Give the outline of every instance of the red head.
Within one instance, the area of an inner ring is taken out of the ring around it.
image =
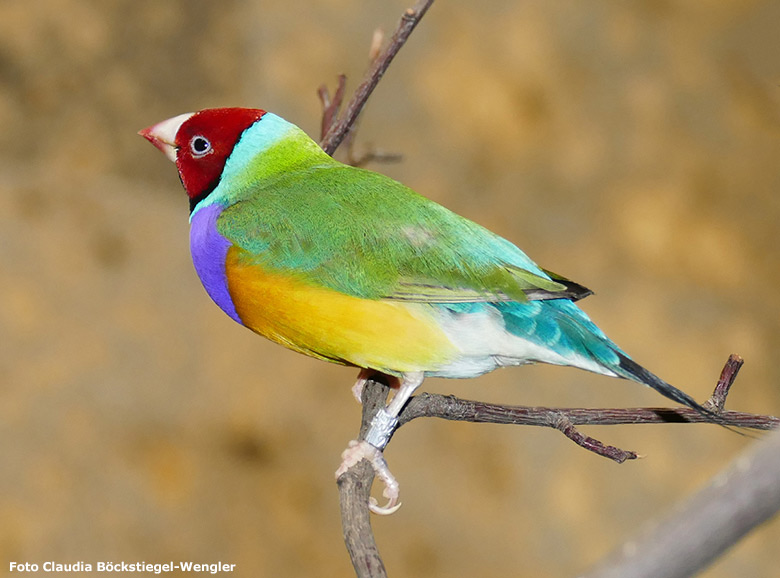
[[[187,113],[161,122],[138,132],[169,157],[177,166],[181,181],[190,199],[191,210],[217,186],[226,161],[244,131],[264,115],[265,111],[258,109],[234,108],[205,109],[196,113]]]

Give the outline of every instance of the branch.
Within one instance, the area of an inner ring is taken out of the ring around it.
[[[410,399],[399,417],[399,426],[419,417],[435,417],[454,421],[539,426],[556,428],[580,446],[619,463],[637,457],[636,453],[605,445],[597,440],[578,431],[575,425],[605,425],[671,423],[712,423],[712,418],[689,408],[639,408],[617,409],[555,408],[540,407],[510,406],[461,399],[453,396],[423,393]],[[731,355],[725,365],[712,396],[704,405],[713,409],[718,416],[720,425],[764,430],[780,427],[780,417],[723,410],[726,398],[743,362],[739,356]]]
[[[461,399],[453,396],[424,393],[411,398],[400,415],[397,428],[419,417],[436,417],[453,421],[540,426],[555,428],[582,447],[620,463],[637,457],[636,453],[607,445],[578,431],[575,425],[602,425],[666,423],[712,423],[712,419],[688,408],[659,408],[599,409],[508,406]],[[358,578],[386,576],[369,523],[368,498],[374,474],[364,459],[340,477],[338,483],[340,494],[345,541]],[[726,398],[743,363],[739,356],[731,355],[726,363],[711,398],[705,403],[716,410],[721,425],[766,430],[780,427],[780,417],[723,410]],[[385,403],[390,387],[374,380],[369,380],[363,390],[363,415],[359,439],[363,439],[368,423]],[[732,543],[746,532],[748,528],[740,534],[733,534]]]
[[[361,578],[386,578],[387,574],[376,544],[370,524],[370,514],[368,506],[371,487],[374,477],[373,467],[365,460],[361,461],[338,478],[337,483],[339,490],[344,541],[357,576]],[[373,416],[384,406],[389,386],[370,379],[365,385],[362,394],[362,421],[358,439],[363,440]]]
[[[651,578],[661,576],[669,578],[692,576],[707,566],[754,528],[770,518],[780,510],[780,431],[776,431],[741,455],[724,471],[714,477],[710,485],[678,507],[671,516],[652,525],[617,549],[591,572],[587,574],[587,578]]]
[[[403,15],[388,45],[373,61],[363,80],[356,90],[346,109],[336,122],[331,124],[333,115],[331,110],[327,132],[322,139],[320,145],[331,156],[351,129],[369,97],[389,66],[395,56],[403,46],[414,29],[432,4],[434,0],[418,0],[414,7],[407,9]],[[324,103],[327,99],[323,97],[323,87],[318,90],[326,110],[335,104],[335,111],[340,107],[341,99],[334,97],[333,102]],[[323,126],[326,125],[325,114],[323,114]]]
[[[434,417],[456,421],[553,427],[557,428],[556,421],[563,417],[575,425],[611,425],[677,423],[713,423],[712,419],[688,408],[615,408],[611,409],[595,408],[556,408],[500,405],[435,394],[425,393],[412,397],[399,418],[399,426],[419,417]],[[718,425],[764,430],[771,430],[780,426],[780,417],[726,410],[718,413],[719,418]]]

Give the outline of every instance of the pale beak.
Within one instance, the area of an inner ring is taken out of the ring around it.
[[[169,119],[165,120],[138,132],[138,134],[142,136],[148,140],[168,157],[172,162],[176,162],[176,156],[177,148],[175,144],[177,133],[182,124],[192,117],[194,113],[185,113]]]

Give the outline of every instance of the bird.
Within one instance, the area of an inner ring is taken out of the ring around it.
[[[358,399],[365,381],[380,373],[390,378],[396,390],[391,400],[375,417],[363,441],[351,441],[336,477],[363,458],[368,459],[385,485],[386,506],[370,503],[372,511],[385,515],[399,508],[399,487],[382,455],[404,405],[427,377],[472,378],[500,368],[538,362],[572,367],[638,382],[683,405],[708,414],[694,399],[635,362],[598,328],[575,302],[591,294],[588,288],[537,265],[515,244],[383,174],[337,162],[300,128],[269,111],[251,108],[214,108],[172,117],[138,132],[176,164],[181,182],[189,198],[190,246],[194,267],[208,295],[232,320],[283,346],[315,358],[361,369],[353,391]]]

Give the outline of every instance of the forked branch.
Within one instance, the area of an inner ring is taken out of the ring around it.
[[[636,453],[608,446],[578,431],[576,425],[605,425],[671,423],[712,423],[712,419],[690,408],[638,408],[616,409],[562,408],[510,406],[461,399],[451,396],[424,393],[410,399],[399,419],[399,427],[417,417],[435,417],[448,420],[551,427],[559,430],[582,447],[619,463],[637,457]],[[713,409],[720,419],[719,425],[765,430],[777,428],[780,424],[779,417],[724,410],[725,400],[744,361],[738,356],[731,355],[725,365],[712,396],[704,405]]]
[[[371,65],[363,80],[356,90],[343,112],[334,123],[335,113],[339,110],[343,96],[343,81],[339,79],[339,86],[342,93],[339,97],[339,88],[331,102],[329,97],[323,98],[323,88],[320,88],[320,97],[325,105],[326,98],[328,103],[325,107],[327,113],[323,115],[323,136],[320,145],[328,154],[332,155],[344,139],[355,123],[366,102],[396,55],[406,42],[412,32],[432,4],[434,0],[419,0],[414,6],[406,10],[388,44],[372,61]],[[328,95],[325,89],[324,94]]]
[[[607,445],[578,431],[576,425],[601,425],[677,423],[712,423],[712,419],[688,408],[650,408],[612,409],[558,408],[509,406],[466,400],[451,396],[424,393],[411,398],[400,415],[398,427],[420,417],[436,417],[453,421],[540,426],[557,429],[583,448],[618,462],[637,458],[637,453]],[[387,575],[381,560],[369,522],[368,497],[374,473],[364,460],[351,469],[339,479],[344,535],[358,577],[379,577]],[[780,417],[723,410],[725,401],[743,362],[739,356],[731,355],[725,365],[711,398],[706,404],[714,409],[720,420],[717,424],[733,427],[766,430],[780,428]],[[363,391],[363,417],[359,440],[363,436],[373,416],[385,404],[390,387],[377,381],[369,381]]]

